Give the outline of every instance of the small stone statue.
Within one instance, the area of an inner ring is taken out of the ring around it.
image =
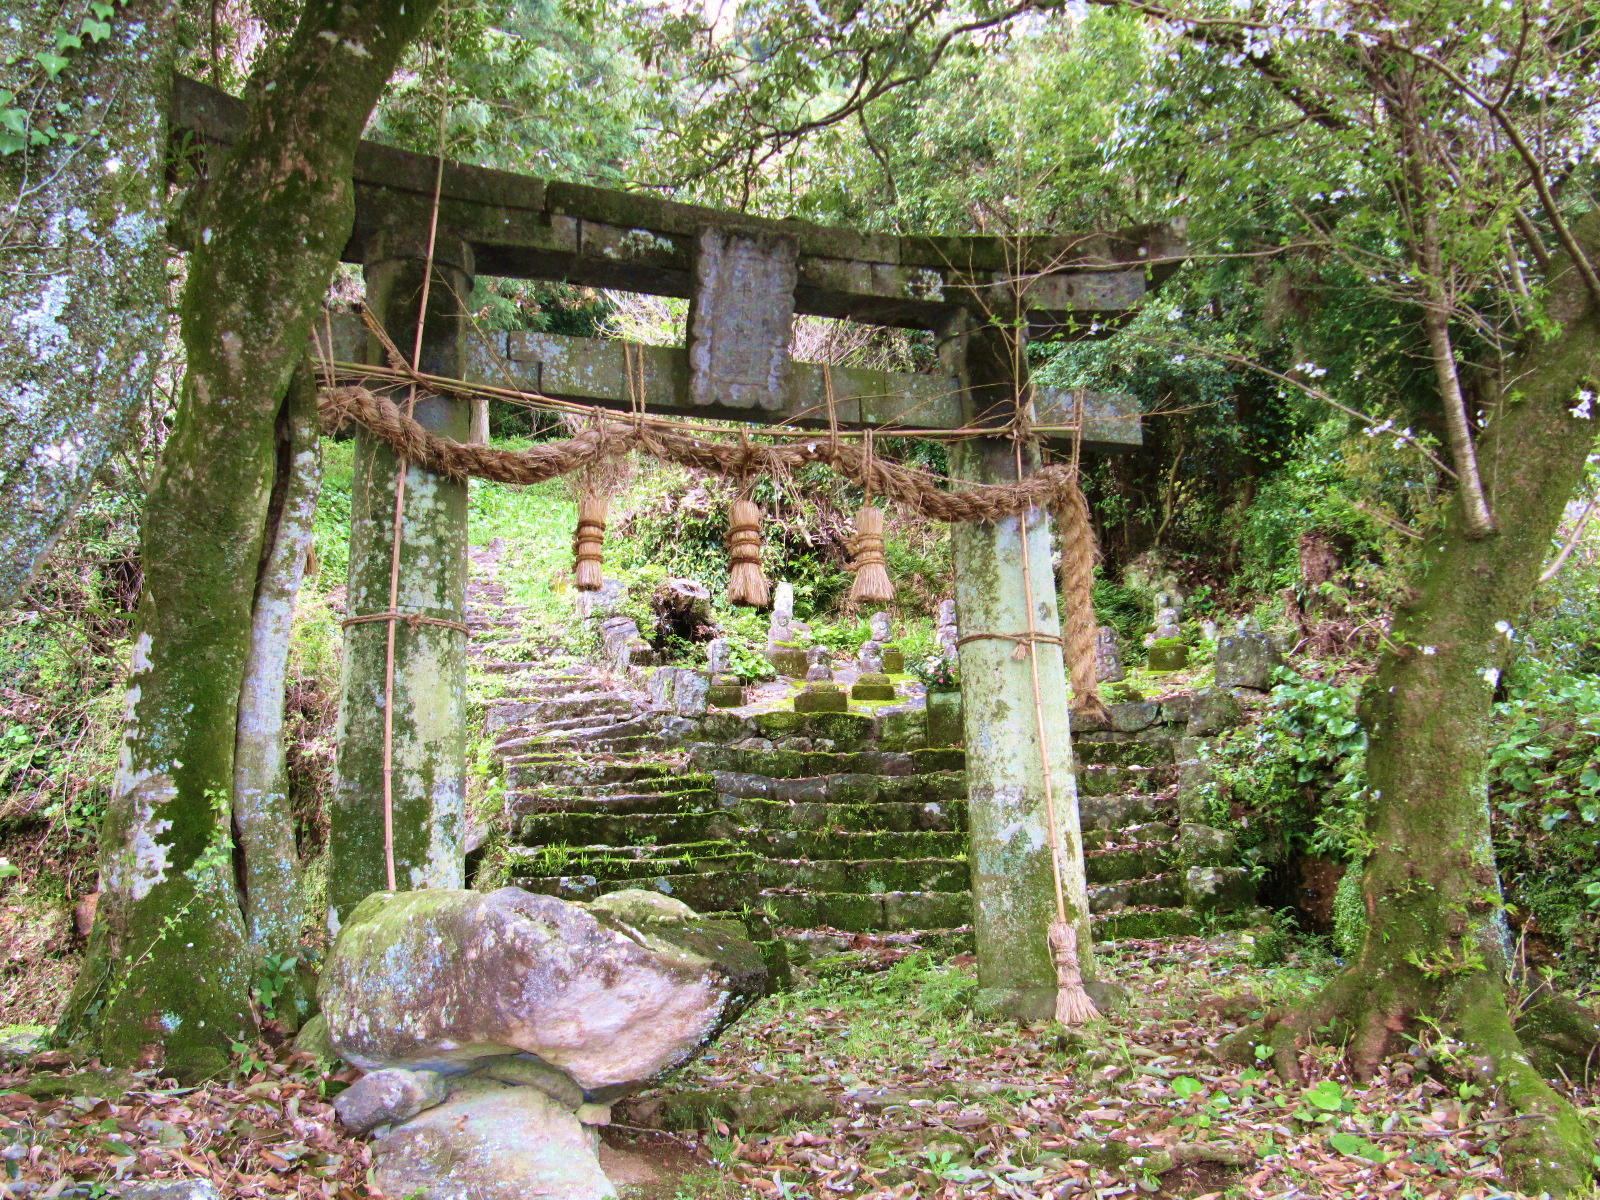
[[[1125,670],[1121,661],[1119,640],[1115,629],[1108,626],[1099,626],[1096,634],[1095,657],[1097,679],[1103,683],[1117,682],[1125,679]]]
[[[794,615],[794,590],[792,584],[785,582],[778,582],[773,589],[773,605],[769,625],[768,650],[777,644],[790,643],[795,640],[792,628]]]
[[[870,640],[862,645],[857,657],[857,662],[862,673],[882,673],[883,669],[882,650],[882,644],[874,640]]]
[[[819,645],[811,648],[807,654],[808,667],[806,678],[807,682],[830,682],[833,678],[831,666],[832,654],[828,647]]]
[[[887,643],[893,640],[891,619],[888,613],[880,611],[872,614],[869,618],[869,624],[872,640],[879,643]]]
[[[1157,641],[1181,637],[1181,597],[1171,591],[1161,591],[1156,594],[1155,630],[1146,640],[1146,645],[1150,645]]]
[[[717,637],[706,643],[707,666],[708,674],[714,678],[727,672],[729,659],[729,643],[725,638]]]
[[[943,657],[950,662],[955,662],[958,656],[958,645],[959,635],[955,600],[947,598],[940,601],[937,613],[937,637]]]

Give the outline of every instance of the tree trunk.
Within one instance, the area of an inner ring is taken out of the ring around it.
[[[282,735],[286,671],[296,602],[310,547],[322,472],[316,381],[307,361],[295,372],[279,422],[278,462],[268,537],[255,597],[250,646],[237,718],[233,795],[233,825],[247,938],[257,958],[288,956],[301,926],[297,903],[298,856],[288,795]]]
[[[68,53],[68,64],[53,81],[40,76],[36,94],[23,87],[15,103],[33,108],[33,126],[54,125],[61,138],[0,158],[0,310],[8,315],[0,324],[0,607],[17,599],[99,471],[123,441],[133,414],[147,396],[162,354],[168,305],[164,214],[167,88],[174,45],[169,26],[173,5],[159,0],[132,0],[112,18],[110,35]],[[26,59],[45,44],[60,7],[8,2],[0,5],[0,60]],[[20,88],[8,65],[7,88]]]
[[[92,1036],[108,1063],[161,1062],[168,1073],[193,1078],[225,1068],[231,1039],[253,1032],[252,963],[231,838],[237,726],[275,475],[278,415],[292,375],[304,357],[314,315],[354,224],[353,158],[362,129],[400,54],[436,6],[427,0],[407,4],[310,2],[284,54],[253,77],[246,98],[246,123],[232,151],[208,180],[192,226],[197,230],[182,308],[187,370],[178,413],[146,511],[143,539],[145,573],[119,776],[101,838],[101,901],[86,963],[64,1019],[64,1033]]]
[[[1592,1143],[1578,1116],[1528,1064],[1508,1013],[1500,895],[1492,854],[1486,797],[1486,761],[1492,694],[1511,647],[1506,633],[1526,612],[1562,513],[1579,483],[1595,439],[1595,422],[1572,415],[1577,391],[1600,371],[1600,314],[1568,262],[1551,285],[1547,312],[1560,329],[1554,338],[1528,347],[1506,375],[1519,384],[1479,441],[1497,532],[1485,536],[1459,496],[1443,529],[1428,539],[1419,585],[1396,619],[1391,644],[1366,695],[1372,846],[1362,884],[1369,924],[1358,959],[1307,1008],[1283,1018],[1272,1030],[1280,1070],[1294,1073],[1293,1039],[1337,1018],[1350,1036],[1352,1067],[1363,1078],[1421,1016],[1450,1020],[1513,1109],[1528,1118],[1512,1145],[1524,1190],[1566,1194],[1587,1184]],[[1588,254],[1600,255],[1600,214],[1578,226]]]

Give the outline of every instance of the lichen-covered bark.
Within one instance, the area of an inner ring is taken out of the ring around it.
[[[1318,999],[1275,1031],[1281,1065],[1289,1070],[1291,1036],[1337,1018],[1349,1031],[1353,1068],[1366,1075],[1420,1016],[1452,1018],[1515,1110],[1531,1117],[1518,1136],[1523,1187],[1565,1194],[1585,1184],[1593,1146],[1581,1123],[1529,1065],[1506,1010],[1506,959],[1499,927],[1500,897],[1490,844],[1485,775],[1491,696],[1509,651],[1509,634],[1528,608],[1549,544],[1595,443],[1595,422],[1571,414],[1579,388],[1600,376],[1600,316],[1570,269],[1553,282],[1548,308],[1560,334],[1529,346],[1508,376],[1517,385],[1480,441],[1479,454],[1499,533],[1477,537],[1460,503],[1427,544],[1416,590],[1395,619],[1391,646],[1367,692],[1368,772],[1374,795],[1373,846],[1361,885],[1369,917],[1367,937],[1355,962]],[[1590,255],[1600,255],[1600,214],[1580,225]]]
[[[1056,972],[1046,936],[1056,913],[1043,766],[1030,663],[1015,657],[1015,642],[982,638],[960,646],[969,800],[969,845],[981,1010],[1028,1019],[1048,1019],[1056,1007]],[[1023,521],[1009,518],[989,523],[956,526],[951,530],[956,592],[964,636],[1027,632],[1029,599],[1022,572]],[[1067,907],[1079,934],[1080,962],[1087,982],[1095,980],[1062,647],[1042,642],[1035,645]],[[990,327],[964,338],[966,353],[953,365],[967,386],[974,418],[996,401],[1006,405],[1021,385],[1003,332]],[[1049,518],[1041,511],[1027,525],[1034,631],[1060,638]],[[960,441],[950,447],[951,476],[974,483],[1004,483],[1017,478],[1013,442],[997,438]],[[1037,463],[1036,452],[1024,455],[1024,468]]]
[[[443,625],[400,623],[394,631],[394,708],[392,728],[392,818],[396,885],[400,890],[464,887],[466,739],[465,634]],[[329,918],[333,927],[370,893],[388,887],[384,813],[384,718],[389,630],[382,621],[349,626],[346,631],[330,837]],[[467,568],[467,484],[411,466],[407,468],[396,612],[463,622]],[[347,607],[352,617],[389,611],[398,463],[389,445],[364,431],[357,433]],[[378,239],[367,264],[368,300],[398,346],[409,353],[415,338],[427,246],[421,239],[390,234]],[[438,239],[422,347],[423,371],[455,378],[462,373],[464,317],[460,298],[471,294],[470,255],[460,243]],[[467,441],[471,406],[445,397],[421,396],[414,412],[420,423],[447,438]]]
[[[146,509],[142,551],[145,576],[119,777],[102,834],[102,898],[85,966],[64,1021],[64,1034],[91,1035],[108,1063],[162,1060],[168,1072],[187,1078],[225,1067],[231,1038],[252,1032],[250,948],[234,871],[231,836],[236,728],[275,474],[278,415],[291,377],[304,355],[313,318],[353,223],[353,157],[363,126],[400,53],[435,6],[423,0],[404,5],[324,1],[308,4],[285,52],[250,81],[245,126],[231,153],[211,174],[195,214],[195,238],[181,311],[187,367],[178,413]]]
[[[239,882],[248,939],[256,955],[285,957],[293,947],[300,924],[296,895],[298,858],[288,794],[282,734],[286,675],[295,608],[310,545],[322,474],[316,383],[308,363],[302,363],[291,382],[280,416],[276,476],[265,550],[255,598],[250,642],[237,718],[232,804]]]
[[[61,139],[0,159],[0,392],[0,607],[16,600],[95,476],[124,438],[131,416],[147,395],[161,356],[168,307],[163,173],[166,142],[166,94],[174,45],[168,23],[174,6],[161,0],[132,0],[115,15],[109,37],[70,52],[69,64],[56,79],[18,97],[62,134]],[[0,61],[37,51],[59,13],[55,6],[8,2],[0,4]]]

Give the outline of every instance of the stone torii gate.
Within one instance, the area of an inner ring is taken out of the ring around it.
[[[1029,338],[1086,336],[1130,313],[1182,248],[1167,226],[1071,238],[903,237],[755,217],[445,162],[364,141],[356,159],[357,220],[343,259],[365,266],[369,307],[398,347],[413,346],[430,240],[434,268],[421,340],[423,373],[510,386],[599,407],[805,427],[839,426],[894,431],[994,427],[997,433],[950,443],[951,476],[977,485],[1017,480],[1017,443],[1007,435],[1027,388],[1025,346]],[[970,807],[970,856],[982,1011],[1039,1019],[1053,1012],[1057,978],[1044,933],[1055,915],[1043,784],[1047,750],[1058,807],[1066,888],[1083,947],[1090,945],[1062,651],[1047,513],[953,529]],[[410,465],[406,481],[396,609],[440,621],[400,631],[393,669],[393,844],[399,888],[464,886],[465,664],[463,614],[467,568],[467,486]],[[332,833],[337,872],[328,886],[335,919],[386,883],[381,806],[387,629],[379,621],[346,628]],[[691,300],[686,347],[660,348],[542,334],[493,334],[489,346],[466,338],[465,303],[477,275],[553,280]],[[388,611],[398,463],[388,445],[364,431],[357,433],[348,602],[351,616]],[[939,343],[941,375],[888,374],[789,361],[790,325],[797,312],[932,332]],[[1037,392],[1029,422],[1062,439],[1078,431],[1084,451],[1110,452],[1140,444],[1138,411],[1130,397]],[[241,116],[236,101],[186,79],[177,88],[174,125],[213,145],[231,144]],[[430,431],[460,441],[469,439],[469,405],[441,396],[419,396],[414,415]],[[1047,747],[1040,746],[1029,663],[1015,659],[1013,635],[1031,628],[1047,640],[1036,641]],[[336,336],[335,358],[376,362],[377,346],[356,348],[348,332]],[[1024,444],[1022,473],[1038,466],[1038,444]],[[1022,568],[1024,536],[1034,568],[1030,596]]]

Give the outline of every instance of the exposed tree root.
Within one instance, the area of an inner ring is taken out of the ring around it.
[[[1473,1054],[1474,1069],[1482,1081],[1495,1088],[1522,1121],[1505,1144],[1507,1162],[1520,1189],[1532,1193],[1548,1192],[1557,1198],[1585,1190],[1592,1180],[1591,1162],[1595,1150],[1593,1134],[1574,1107],[1551,1088],[1531,1062],[1512,1025],[1503,990],[1489,977],[1481,974],[1464,989],[1457,1018],[1460,1035]]]
[[[1585,1009],[1543,987],[1532,995],[1514,1029],[1504,987],[1488,972],[1475,972],[1431,1005],[1353,971],[1345,971],[1306,1004],[1269,1014],[1261,1024],[1231,1036],[1219,1050],[1230,1061],[1253,1061],[1257,1044],[1271,1047],[1273,1067],[1285,1081],[1303,1082],[1299,1051],[1315,1032],[1323,1030],[1346,1043],[1351,1074],[1367,1080],[1410,1027],[1416,1011],[1441,1011],[1467,1048],[1474,1077],[1493,1090],[1520,1120],[1504,1144],[1508,1168],[1520,1190],[1560,1197],[1581,1193],[1591,1184],[1595,1135],[1572,1104],[1550,1086],[1543,1071],[1535,1067],[1530,1047],[1536,1047],[1539,1060],[1578,1079],[1600,1068],[1600,1023]]]
[[[1557,993],[1543,980],[1534,979],[1513,1019],[1517,1035],[1536,1067],[1548,1077],[1563,1075],[1576,1083],[1587,1084],[1600,1076],[1600,1022],[1591,1010],[1575,1001]]]

